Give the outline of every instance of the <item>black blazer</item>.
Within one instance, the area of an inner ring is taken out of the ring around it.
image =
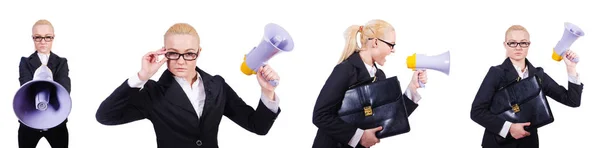
[[[355,52],[346,60],[336,66],[324,85],[317,99],[313,112],[313,124],[317,126],[318,130],[312,146],[314,148],[318,148],[351,147],[348,143],[354,135],[357,129],[358,128],[347,123],[340,119],[337,113],[341,106],[345,93],[351,85],[367,80],[371,78],[358,52]],[[416,104],[405,95],[404,96],[406,108],[409,115],[419,106]],[[375,76],[379,78],[387,78],[382,70],[377,69]],[[362,147],[359,142],[356,147]]]
[[[51,70],[53,77],[54,81],[62,85],[70,94],[71,88],[71,81],[69,76],[69,72],[68,63],[66,58],[60,57],[52,52],[51,51],[48,60],[47,67]],[[37,54],[38,52],[36,51],[28,57],[22,57],[20,61],[19,68],[19,81],[21,86],[29,81],[33,80],[34,74],[37,69],[42,65],[41,61]],[[66,123],[67,121],[66,119],[61,125]]]
[[[174,147],[181,148],[218,148],[217,136],[219,125],[223,115],[224,115],[245,129],[259,135],[266,135],[270,129],[281,110],[275,113],[270,110],[260,101],[256,110],[246,104],[226,82],[220,75],[212,76],[197,68],[196,69],[202,78],[205,89],[206,95],[205,103],[201,117],[198,117],[191,103],[181,87],[173,77],[173,74],[166,69],[158,81],[150,80],[144,85],[143,89],[135,88],[131,88],[125,80],[107,99],[102,102],[97,111],[96,118],[99,123],[106,125],[116,125],[123,124],[143,119],[149,119],[153,124],[156,135],[157,143],[157,147],[162,148],[170,148]]]
[[[531,147],[539,147],[537,129],[533,129],[530,131],[531,135],[515,141],[510,134],[510,131],[505,138],[512,138],[508,144],[504,145],[499,145],[495,138],[501,138],[499,133],[502,128],[505,121],[490,112],[489,110],[493,95],[499,87],[504,86],[519,77],[515,68],[509,58],[506,58],[504,62],[496,68],[491,67],[485,77],[478,91],[472,104],[471,113],[471,119],[485,128],[482,144],[483,147],[498,148]],[[542,89],[543,93],[562,104],[572,107],[576,107],[580,106],[581,96],[583,84],[579,85],[569,82],[568,86],[568,90],[554,81],[551,77],[544,73],[542,68],[535,68],[526,58],[526,64],[528,68],[529,76],[531,76],[537,72],[541,72],[541,75],[537,75],[542,79]]]

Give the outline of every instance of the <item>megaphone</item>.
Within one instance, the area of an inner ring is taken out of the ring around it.
[[[70,113],[72,105],[71,99],[68,91],[61,85],[53,80],[51,70],[45,65],[41,65],[36,71],[32,80],[22,85],[15,95],[13,102],[13,109],[17,117],[22,123],[31,128],[44,130],[52,128],[62,123],[67,118]]]
[[[552,57],[555,61],[561,61],[563,56],[573,43],[574,42],[580,37],[585,35],[585,34],[582,29],[581,29],[577,26],[571,23],[567,22],[565,22],[564,27],[565,27],[563,35],[554,48],[553,52]],[[577,63],[580,59],[576,58],[572,60],[573,62]]]
[[[412,71],[420,70],[431,69],[445,73],[447,75],[449,75],[450,67],[450,53],[451,52],[447,51],[446,52],[438,55],[433,56],[429,56],[422,54],[418,54],[414,53],[412,56],[408,56],[406,60],[407,66],[407,68],[414,70]],[[423,83],[419,81],[420,88],[421,87],[426,87]]]
[[[294,43],[291,37],[287,31],[280,26],[273,23],[268,23],[264,28],[264,35],[261,41],[258,46],[254,47],[249,53],[244,56],[244,61],[241,65],[241,70],[244,74],[249,75],[256,74],[259,68],[265,65],[267,61],[271,59],[275,55],[282,51],[287,52],[292,51],[294,47]],[[268,82],[273,86],[277,86],[279,81],[273,80]]]

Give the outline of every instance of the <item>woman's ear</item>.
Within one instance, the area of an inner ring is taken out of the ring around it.
[[[377,39],[373,39],[371,40],[372,44],[372,48],[377,48],[378,44],[377,43]]]

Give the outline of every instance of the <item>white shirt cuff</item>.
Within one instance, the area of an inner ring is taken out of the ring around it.
[[[359,128],[358,128],[355,133],[353,137],[351,139],[348,144],[353,147],[353,148],[357,146],[364,132],[364,130],[363,130]]]
[[[568,76],[568,81],[575,84],[580,85],[581,83],[579,78],[579,74],[578,72],[575,76],[571,75]]]
[[[510,127],[512,124],[511,122],[506,121],[503,126],[499,134],[501,136],[504,138],[506,138],[508,134]]]
[[[136,75],[131,77],[127,80],[128,84],[131,88],[143,88],[143,87],[148,80],[144,81],[141,81],[139,78],[138,74],[136,72]]]
[[[262,93],[261,94],[261,100],[266,107],[274,113],[277,113],[279,109],[279,100],[280,100],[278,96],[275,93],[274,97],[275,95],[275,101],[270,100],[269,97],[268,97]]]
[[[418,104],[418,101],[421,100],[421,97],[419,93],[417,92],[413,93],[413,92],[409,90],[411,89],[406,89],[404,94],[411,100],[416,104]]]

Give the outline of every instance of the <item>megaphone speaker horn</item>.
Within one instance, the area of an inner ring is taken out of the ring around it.
[[[18,119],[27,126],[36,129],[47,129],[55,127],[64,121],[70,113],[72,104],[69,93],[63,86],[58,83],[53,81],[51,71],[43,64],[36,72],[34,79],[22,85],[15,95],[13,102],[13,109]]]
[[[450,53],[451,52],[447,51],[443,53],[438,55],[433,56],[429,56],[422,54],[418,54],[414,53],[412,56],[408,56],[406,60],[407,66],[407,68],[414,70],[412,71],[430,69],[434,70],[439,71],[447,75],[449,75],[450,69]],[[423,83],[419,82],[420,83],[420,87],[424,87],[425,86]]]

